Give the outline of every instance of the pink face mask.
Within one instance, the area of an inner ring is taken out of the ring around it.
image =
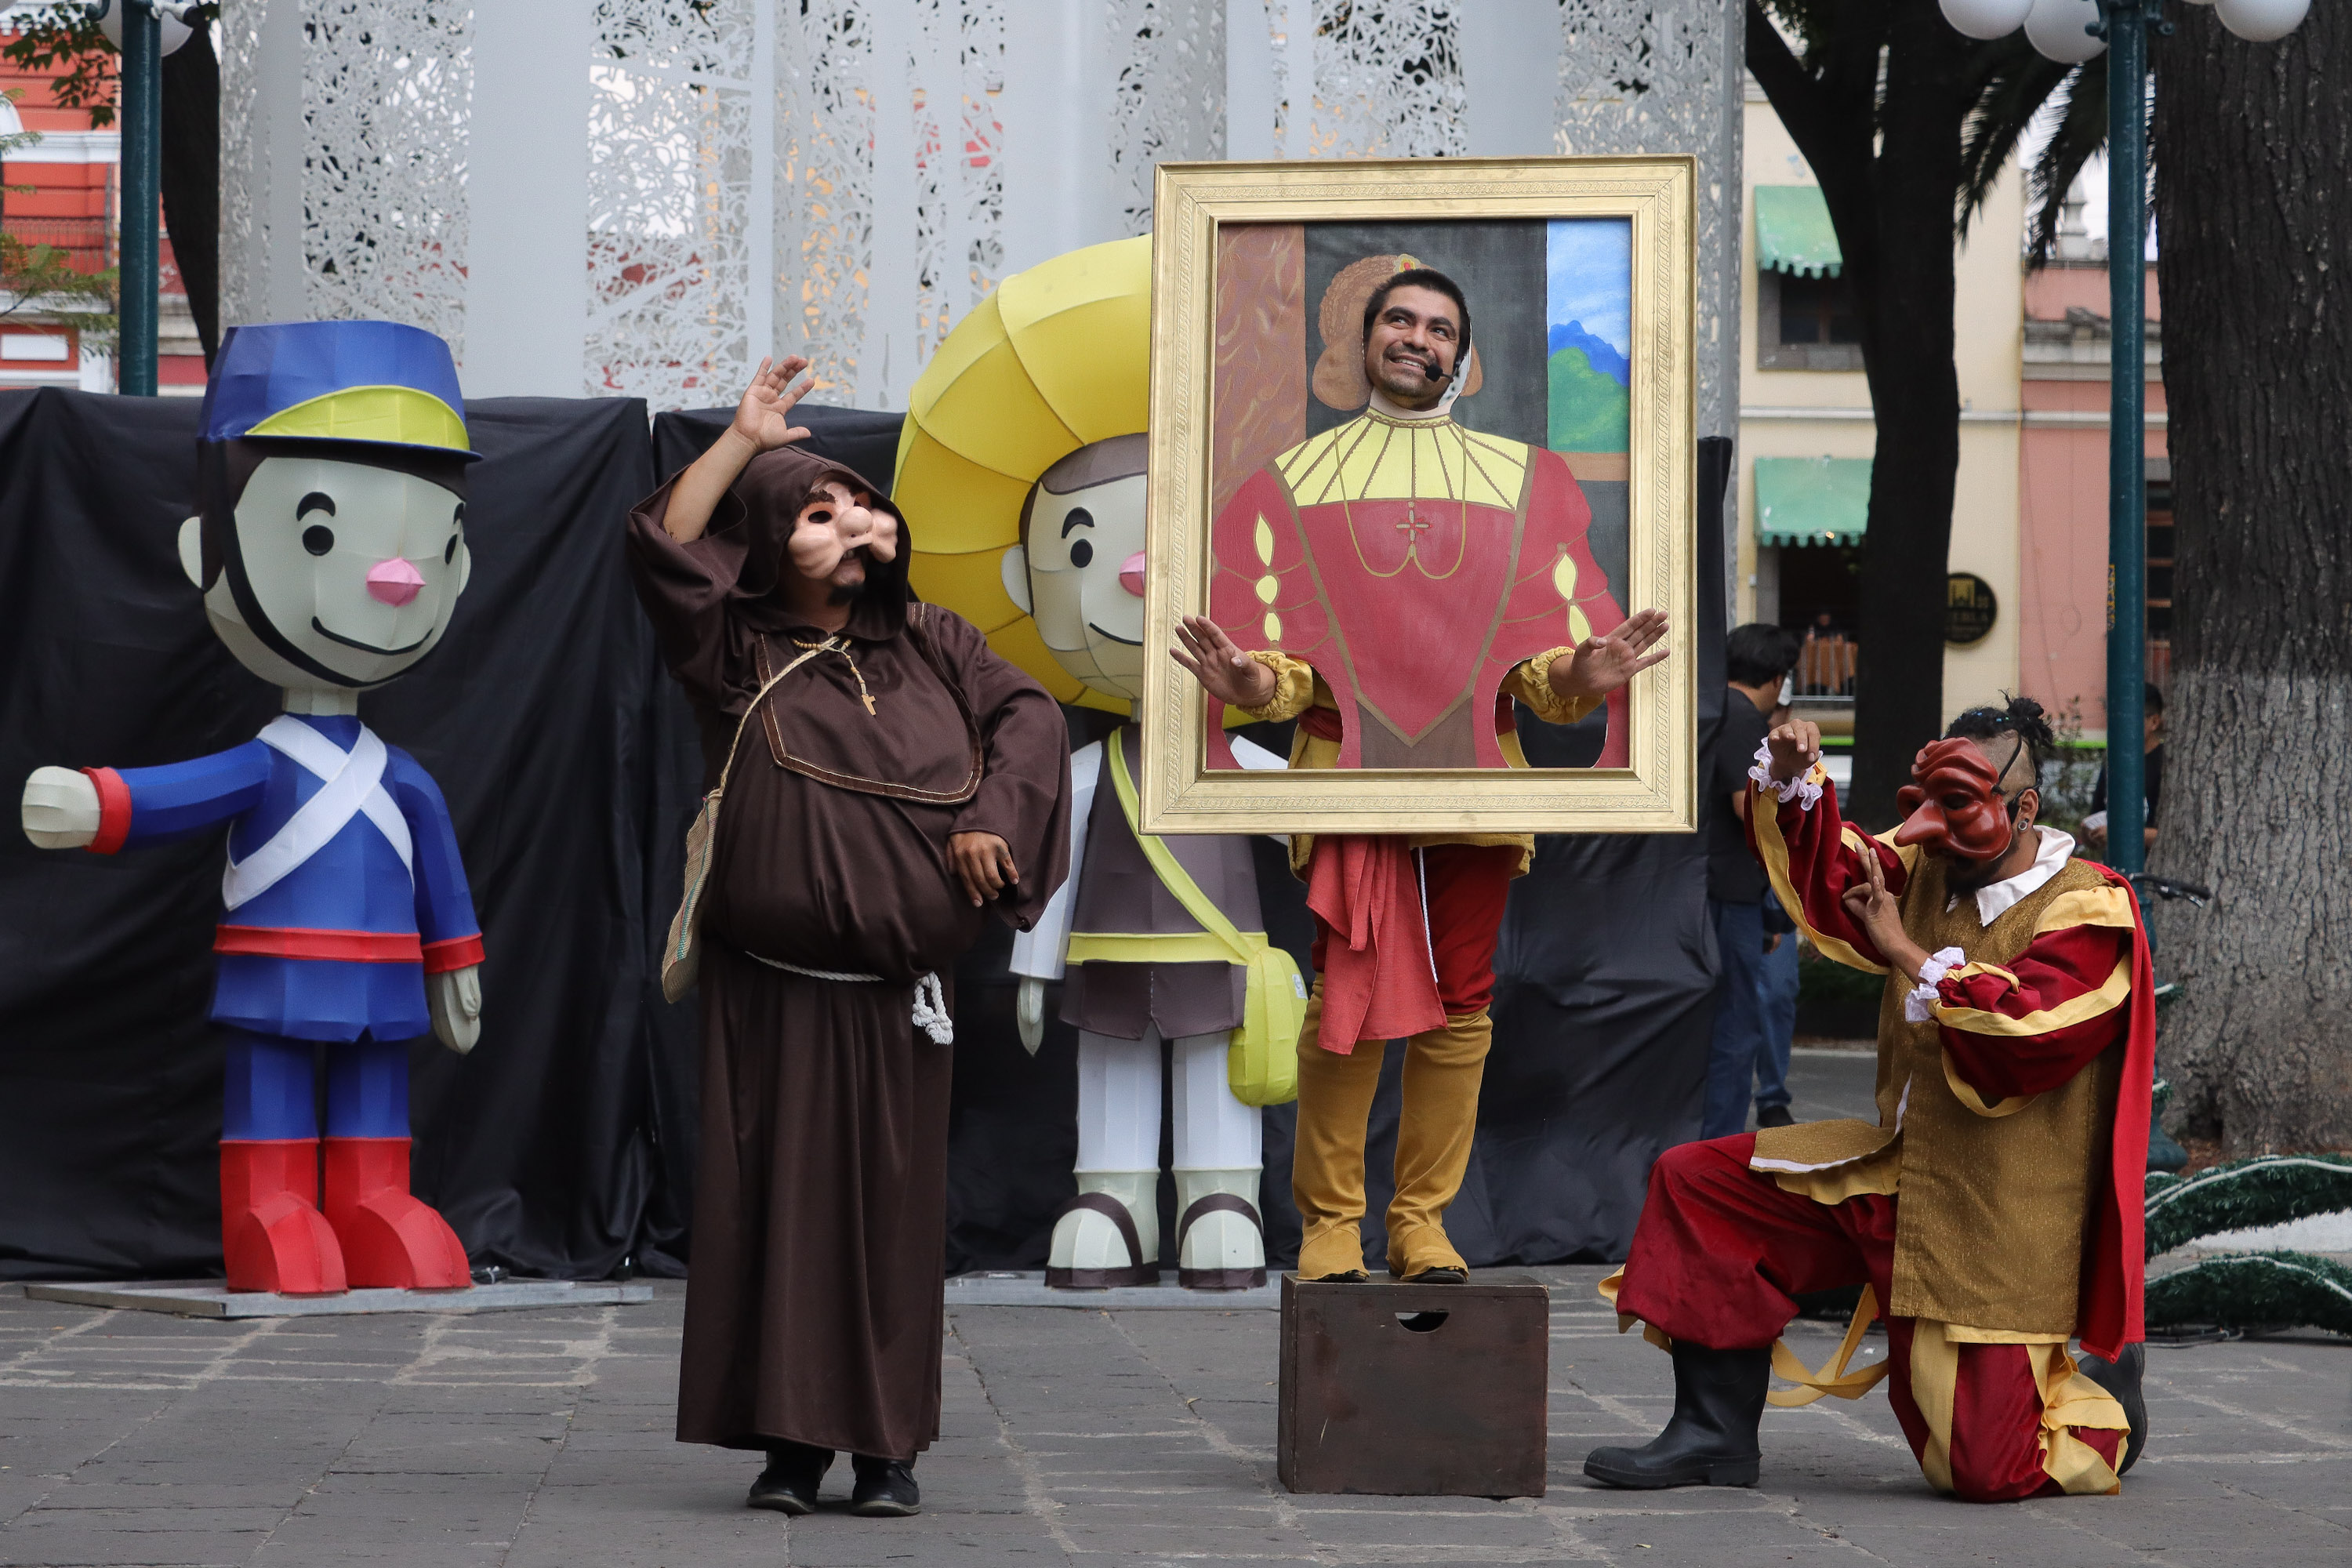
[[[1913,770],[1914,783],[1899,791],[1896,804],[1906,816],[1894,840],[1899,846],[1920,845],[1927,853],[1981,863],[2005,854],[2016,837],[2013,812],[2000,792],[2002,776],[1970,739],[1948,738],[1934,742],[1916,754]]]

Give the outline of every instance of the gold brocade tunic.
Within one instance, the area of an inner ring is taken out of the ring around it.
[[[2109,1142],[2122,1046],[2114,1047],[2055,1090],[1988,1103],[1952,1069],[1936,1023],[1906,1021],[1906,978],[1890,973],[1881,1005],[1876,1095],[1879,1126],[1848,1119],[1762,1130],[1757,1135],[1755,1167],[1772,1172],[1782,1187],[1830,1204],[1866,1192],[1900,1194],[1889,1313],[1968,1326],[1958,1337],[2064,1339],[2074,1331],[2093,1180]],[[1956,946],[1976,965],[2010,963],[2044,930],[2045,917],[2069,895],[2101,892],[2106,884],[2091,866],[2074,860],[1986,927],[1971,897],[1948,900],[1941,863],[1906,848],[1901,852],[1908,879],[1899,900],[1905,932],[1930,952]]]

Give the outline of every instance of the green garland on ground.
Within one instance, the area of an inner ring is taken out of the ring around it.
[[[2221,1164],[2184,1178],[2151,1172],[2146,1178],[2146,1256],[2152,1258],[2206,1235],[2276,1224],[2352,1208],[2352,1157],[2320,1155],[2262,1155]]]
[[[2306,1325],[2352,1336],[2352,1268],[2325,1258],[2292,1252],[2261,1254],[2216,1257],[2147,1282],[2146,1318],[2150,1325],[2201,1325],[2242,1329]]]

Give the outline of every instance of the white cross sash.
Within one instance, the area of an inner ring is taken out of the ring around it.
[[[222,879],[225,906],[232,911],[283,879],[331,841],[355,816],[365,815],[394,849],[414,882],[413,845],[405,820],[381,784],[388,755],[383,742],[362,724],[352,751],[345,752],[320,732],[288,715],[280,715],[260,732],[258,739],[322,781],[322,788],[302,804],[269,840],[241,862],[230,856]]]

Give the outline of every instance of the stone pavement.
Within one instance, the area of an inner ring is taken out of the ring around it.
[[[682,1289],[666,1285],[647,1307],[224,1323],[0,1299],[0,1563],[546,1568],[896,1563],[960,1568],[1002,1563],[1742,1563],[2344,1564],[2352,1552],[2352,1342],[2307,1337],[2151,1351],[2152,1447],[2120,1499],[2062,1500],[1986,1509],[1937,1500],[1920,1480],[1883,1396],[1767,1415],[1764,1481],[1758,1489],[1622,1495],[1589,1487],[1579,1469],[1589,1447],[1650,1435],[1670,1405],[1666,1364],[1591,1295],[1599,1268],[1538,1270],[1554,1284],[1550,1489],[1541,1500],[1288,1497],[1275,1480],[1276,1314],[970,1308],[949,1325],[943,1436],[919,1466],[928,1510],[914,1521],[864,1521],[833,1511],[799,1522],[739,1507],[753,1458],[679,1445],[669,1437]],[[1833,1343],[1830,1325],[1801,1324],[1798,1350],[1817,1363]]]
[[[1671,1408],[1668,1365],[1592,1294],[1599,1267],[1532,1270],[1553,1284],[1549,1491],[1538,1500],[1290,1497],[1275,1481],[1276,1314],[963,1308],[948,1323],[943,1435],[918,1467],[928,1511],[912,1521],[865,1521],[833,1510],[799,1522],[740,1507],[754,1457],[679,1446],[670,1436],[683,1288],[664,1284],[646,1307],[218,1322],[36,1302],[0,1289],[0,1565],[265,1565],[268,1568],[730,1568],[734,1565],[1255,1564],[1784,1564],[2296,1565],[2352,1563],[2352,1342],[2309,1335],[2150,1351],[2151,1447],[2122,1496],[1978,1508],[1937,1499],[1920,1479],[1882,1394],[1766,1415],[1764,1477],[1759,1489],[1627,1495],[1588,1486],[1580,1461],[1591,1446],[1647,1438]],[[1868,1093],[1868,1063],[1805,1058],[1799,1114],[1843,1114]],[[1834,1345],[1832,1324],[1799,1323],[1791,1343],[1816,1365]],[[841,1463],[826,1489],[838,1501],[849,1480]]]

